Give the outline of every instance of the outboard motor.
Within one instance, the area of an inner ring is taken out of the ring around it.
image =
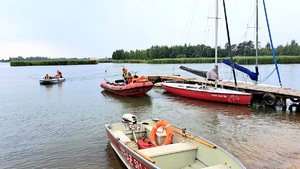
[[[124,114],[122,117],[122,122],[127,124],[130,130],[135,130],[137,126],[137,117],[135,115],[131,114]]]
[[[131,114],[124,114],[122,117],[122,122],[127,124],[130,130],[131,130],[136,143],[137,143],[137,139],[135,134],[135,130],[140,128],[138,124],[137,126],[137,117],[135,115]]]
[[[122,117],[122,119],[124,123],[135,124],[137,123],[137,117],[135,115],[131,114],[124,114]]]

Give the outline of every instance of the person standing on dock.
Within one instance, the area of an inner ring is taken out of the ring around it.
[[[218,70],[218,66],[216,64],[215,67],[211,70],[207,72],[206,76],[207,80],[214,81],[219,80]]]

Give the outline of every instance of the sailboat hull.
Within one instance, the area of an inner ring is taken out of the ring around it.
[[[203,85],[191,84],[171,83],[162,83],[162,88],[171,93],[177,95],[185,97],[203,100],[224,103],[237,104],[242,105],[246,105],[250,103],[252,97],[250,93],[242,92],[228,89],[218,88]]]

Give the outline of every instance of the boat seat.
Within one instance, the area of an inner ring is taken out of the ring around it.
[[[156,135],[156,140],[155,140],[157,145],[159,145],[159,146],[163,144],[165,140],[167,135],[166,130],[161,127],[160,126],[157,130]],[[150,138],[150,134],[152,130],[153,126],[151,125],[147,125],[146,127],[145,125],[145,130],[146,130],[148,134],[147,137]]]
[[[114,135],[120,139],[124,144],[131,142],[130,138],[124,134],[125,133],[120,130],[114,130],[116,131],[112,131]]]
[[[157,130],[156,134],[159,138],[160,137],[166,136],[166,131],[161,127],[160,126]],[[147,132],[151,133],[153,126],[151,125],[146,125],[145,127],[146,131],[149,131]]]
[[[151,148],[144,149],[138,150],[147,156],[152,157],[164,155],[175,153],[187,151],[192,150],[196,150],[197,148],[196,146],[190,143],[174,143],[176,144],[172,144],[161,146],[159,146]]]
[[[227,169],[227,167],[223,164],[220,164],[216,165],[208,167],[202,168],[205,169]]]
[[[144,125],[145,130],[147,130],[151,132],[151,131],[153,127],[153,125]]]

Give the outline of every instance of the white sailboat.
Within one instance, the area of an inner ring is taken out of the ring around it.
[[[256,32],[255,41],[256,51],[255,53],[256,57],[255,72],[252,71],[232,61],[226,60],[223,59],[221,62],[238,70],[248,75],[250,78],[254,83],[250,83],[248,82],[249,85],[258,85],[258,75],[259,75],[258,66],[258,18],[258,0],[256,0],[255,17],[256,15],[255,24],[255,34]],[[272,51],[275,68],[274,70],[278,71],[277,72],[280,87],[282,87],[282,85],[278,67],[277,65],[277,61],[272,39],[268,19],[266,8],[265,1],[263,0],[263,4],[267,25],[269,36]],[[259,98],[263,97],[262,98],[264,104],[268,106],[275,106],[277,102],[277,100],[282,100],[278,98],[273,94],[271,93],[266,93],[261,96],[253,96]],[[270,86],[272,85],[260,84],[259,85],[262,86]],[[260,95],[260,93],[256,94],[252,94],[255,95]],[[270,76],[273,72],[271,74],[266,77],[270,77]],[[254,103],[257,100],[253,100]]]
[[[248,75],[255,85],[258,83],[258,77],[259,73],[258,66],[258,32],[259,34],[258,28],[259,30],[258,21],[258,9],[259,3],[258,5],[258,0],[256,0],[255,6],[256,4],[255,17],[256,15],[255,24],[255,35],[256,33],[255,40],[255,54],[256,58],[255,62],[255,71],[252,71],[242,66],[237,64],[232,61],[227,60],[223,59],[221,62],[229,66],[232,66],[232,64],[234,68]],[[266,19],[269,36],[272,53],[274,61],[275,69],[277,73],[279,82],[279,85],[282,86],[279,70],[278,68],[276,56],[271,35],[266,8],[265,1],[263,0],[263,4],[264,8],[265,16]]]
[[[246,105],[250,103],[252,97],[250,93],[234,90],[221,88],[217,86],[218,80],[219,80],[218,73],[217,57],[218,53],[217,54],[218,38],[218,0],[216,0],[216,5],[215,28],[215,68],[207,73],[206,77],[208,80],[212,80],[215,81],[215,85],[213,86],[208,85],[204,84],[200,85],[196,84],[172,83],[162,83],[162,88],[171,93],[185,97],[187,97],[197,99],[217,102],[226,103]]]

